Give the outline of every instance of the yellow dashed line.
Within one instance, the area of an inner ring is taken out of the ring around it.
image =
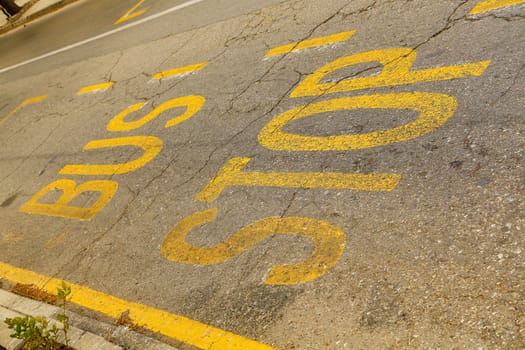
[[[106,82],[108,83],[103,83],[84,87],[80,89],[77,93],[77,95],[80,95],[93,92],[97,92],[106,90],[112,87],[115,84],[112,82]]]
[[[197,64],[181,67],[173,69],[160,72],[155,74],[152,79],[157,80],[172,77],[189,73],[197,71],[202,69],[207,66],[208,62],[203,62]]]
[[[519,4],[521,4],[525,3],[525,0],[487,0],[479,3],[471,10],[469,14],[474,15],[494,10],[501,8]]]
[[[333,43],[345,41],[350,39],[354,35],[356,30],[348,32],[343,32],[336,34],[328,36],[316,38],[281,46],[274,48],[267,52],[266,57],[277,55],[285,54],[302,50],[314,47],[328,45]]]
[[[168,312],[125,300],[93,290],[83,286],[67,282],[72,288],[71,302],[113,318],[119,318],[124,312],[128,312],[131,319],[136,324],[200,349],[213,350],[277,350],[269,346],[217,328],[177,315]],[[0,277],[14,283],[27,284],[33,285],[49,293],[56,294],[57,288],[61,286],[62,280],[41,275],[31,271],[19,268],[0,262]]]
[[[43,96],[38,96],[26,99],[20,104],[16,107],[3,118],[0,121],[0,126],[4,123],[13,115],[19,110],[23,107],[29,104],[41,102],[46,99],[47,99],[48,95],[41,95]]]

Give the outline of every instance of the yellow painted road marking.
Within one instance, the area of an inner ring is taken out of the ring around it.
[[[71,302],[108,316],[117,319],[125,312],[129,312],[129,316],[135,324],[142,326],[151,331],[159,333],[200,349],[213,350],[277,350],[272,347],[214,327],[177,315],[168,312],[125,300],[76,284],[67,282],[72,288]],[[0,262],[0,277],[14,283],[33,285],[49,293],[56,294],[57,288],[61,287],[62,281],[58,279],[45,276]]]
[[[3,233],[1,241],[6,242],[10,242],[8,243],[23,241],[24,239],[24,235],[22,234],[16,234],[12,232],[9,232],[4,234]]]
[[[336,34],[307,40],[286,45],[277,47],[272,49],[266,53],[265,57],[269,57],[271,56],[285,54],[302,50],[315,47],[327,45],[348,40],[354,35],[356,30],[348,32],[343,32]]]
[[[473,15],[494,10],[501,8],[519,4],[521,4],[525,3],[525,0],[487,0],[479,3],[468,13]]]
[[[106,82],[108,83],[103,83],[84,87],[80,89],[77,93],[77,95],[80,95],[88,93],[103,91],[108,89],[114,85],[114,83],[112,82]]]
[[[372,191],[391,191],[395,189],[402,177],[397,174],[357,174],[335,173],[295,172],[296,173],[272,172],[243,172],[242,170],[249,162],[251,158],[231,158],[217,174],[196,197],[197,200],[208,202],[212,202],[217,199],[227,186],[255,186],[276,187],[299,188],[312,189],[316,188]]]
[[[412,84],[457,79],[482,75],[490,64],[490,60],[458,65],[416,70],[411,70],[417,56],[417,52],[409,48],[387,48],[389,49],[373,50],[342,57],[330,62],[309,75],[291,92],[290,97],[316,96],[324,94],[360,90],[380,87]],[[321,82],[327,75],[344,68],[367,62],[377,62],[384,66],[379,74],[366,77],[360,77],[345,79],[335,82]]]
[[[273,266],[265,279],[265,284],[294,284],[308,282],[321,276],[335,266],[345,249],[346,236],[341,229],[325,221],[301,217],[269,217],[253,223],[243,228],[231,236],[227,240],[212,247],[205,247],[193,246],[185,241],[186,235],[194,228],[205,224],[214,221],[217,213],[217,208],[213,208],[194,213],[181,220],[166,237],[161,247],[161,252],[167,259],[178,262],[190,264],[213,264],[220,263],[243,253],[265,239],[274,235],[283,234],[306,237],[313,242],[313,250],[311,256],[305,260],[294,264]]]
[[[128,107],[121,112],[110,121],[107,126],[107,130],[113,132],[127,131],[139,128],[156,118],[161,114],[171,109],[181,107],[186,107],[186,111],[183,113],[171,119],[165,123],[165,128],[168,128],[177,125],[190,118],[194,115],[201,109],[205,102],[205,98],[202,96],[186,96],[182,97],[176,98],[167,101],[158,106],[152,111],[142,118],[131,121],[125,121],[125,118],[130,114],[139,110],[144,107],[145,103],[141,102]]]
[[[347,97],[321,101],[304,106],[295,107],[281,114],[273,119],[261,129],[258,138],[261,145],[269,149],[279,151],[343,151],[381,146],[413,139],[437,129],[453,116],[457,107],[457,102],[455,98],[446,94],[425,92],[416,92],[410,93],[402,92],[391,94],[377,94]],[[287,124],[308,117],[341,110],[351,111],[360,109],[386,109],[411,110],[419,112],[417,119],[408,123],[388,129],[384,129],[363,134],[355,134],[320,136],[314,136],[290,133],[282,130]]]
[[[7,121],[13,115],[19,110],[23,107],[29,104],[42,102],[43,100],[47,99],[48,95],[42,95],[40,96],[33,97],[25,100],[16,107],[3,118],[0,121],[0,125],[1,125]]]
[[[84,146],[83,150],[91,150],[95,149],[134,146],[143,150],[143,153],[140,157],[125,163],[113,164],[74,164],[64,166],[59,172],[59,174],[78,175],[112,175],[123,174],[134,171],[143,167],[155,158],[163,148],[163,143],[160,138],[153,136],[129,136],[119,138],[95,140],[90,141]]]
[[[101,210],[102,210],[115,194],[118,188],[118,183],[114,181],[104,180],[88,181],[81,184],[77,185],[75,181],[67,179],[60,179],[44,187],[19,209],[19,211],[30,214],[54,216],[80,220],[90,220]],[[88,208],[74,206],[69,204],[79,195],[86,192],[96,192],[100,193],[98,198],[92,206]],[[57,190],[63,191],[61,195],[54,203],[41,203],[37,202],[48,193]]]
[[[138,7],[142,5],[142,3],[146,0],[140,0],[131,8],[121,17],[113,24],[119,24],[139,16],[145,13],[147,9],[143,9],[136,12],[134,12]]]
[[[47,249],[53,249],[63,244],[68,234],[67,232],[63,232],[59,234],[50,238],[44,246]]]
[[[202,69],[207,66],[208,62],[204,62],[196,64],[173,69],[160,72],[155,74],[152,79],[157,80],[172,77],[179,76],[185,74],[191,73]]]

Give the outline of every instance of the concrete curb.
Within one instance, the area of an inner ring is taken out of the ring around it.
[[[23,6],[21,13],[14,16],[14,19],[8,20],[8,23],[0,27],[0,35],[8,32],[16,28],[24,25],[34,20],[51,13],[56,11],[68,5],[78,1],[79,0],[60,0],[38,11],[27,16],[23,16],[32,6],[36,4],[39,0],[32,0]]]
[[[114,324],[112,325],[90,318],[68,310],[67,313],[70,319],[71,328],[69,332],[70,346],[77,350],[139,350],[176,350],[176,348],[144,335],[133,331],[128,327]],[[7,318],[10,318],[27,315],[36,316],[41,316],[47,318],[51,324],[56,323],[56,315],[62,312],[59,307],[24,297],[0,288],[0,350],[20,350],[23,344],[21,340],[16,339],[9,337],[12,332],[3,321]]]

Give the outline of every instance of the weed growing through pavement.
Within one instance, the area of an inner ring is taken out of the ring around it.
[[[57,295],[58,305],[63,311],[57,315],[57,319],[63,327],[59,327],[55,324],[50,325],[48,320],[44,317],[25,316],[23,317],[8,318],[3,321],[9,326],[7,327],[15,332],[9,336],[25,341],[23,350],[56,350],[71,349],[69,346],[68,332],[70,328],[69,318],[66,314],[66,305],[71,293],[71,288],[66,283],[62,282],[62,286],[57,289]],[[57,339],[61,333],[63,335],[65,344],[60,344]]]

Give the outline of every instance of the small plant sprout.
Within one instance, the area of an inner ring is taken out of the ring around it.
[[[9,326],[7,327],[15,332],[9,336],[25,341],[23,350],[54,350],[63,349],[62,345],[58,343],[58,338],[61,333],[63,335],[66,348],[69,348],[68,330],[70,329],[69,318],[66,314],[66,307],[67,301],[71,294],[71,288],[66,283],[62,282],[62,286],[57,289],[57,302],[62,312],[57,315],[57,319],[63,327],[59,327],[55,324],[50,325],[49,321],[45,318],[26,315],[22,317],[8,318],[3,321]]]

